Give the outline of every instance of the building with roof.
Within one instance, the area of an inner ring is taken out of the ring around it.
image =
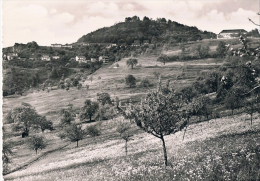
[[[51,59],[49,55],[42,55],[41,58],[41,60],[46,61],[50,61]]]
[[[229,29],[227,30],[222,30],[217,36],[218,39],[228,39],[237,38],[241,35],[246,35],[247,33],[247,31],[243,29]]]
[[[80,63],[87,63],[86,57],[84,56],[76,56],[75,60]]]

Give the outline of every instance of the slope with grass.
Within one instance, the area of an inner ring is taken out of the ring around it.
[[[233,118],[229,117],[213,120],[207,122],[194,124],[189,126],[185,139],[182,141],[183,131],[166,137],[166,141],[171,164],[172,166],[165,170],[163,166],[161,143],[158,139],[139,130],[133,125],[135,132],[133,139],[129,143],[129,156],[124,156],[124,143],[116,132],[116,127],[117,119],[104,122],[101,126],[102,130],[102,135],[95,138],[88,137],[82,140],[78,148],[72,143],[64,149],[53,152],[22,170],[10,174],[5,176],[6,180],[81,180],[173,180],[171,179],[181,180],[185,178],[194,179],[204,178],[211,179],[224,177],[229,178],[236,178],[229,169],[236,168],[240,168],[235,162],[244,157],[238,154],[243,154],[252,160],[244,160],[247,165],[251,164],[252,168],[250,175],[244,175],[248,172],[241,167],[239,177],[251,176],[256,179],[258,166],[252,164],[259,163],[258,157],[252,148],[256,148],[259,143],[260,133],[260,124],[259,114],[255,118],[252,128],[247,120],[247,115],[238,115]],[[229,158],[233,154],[234,160]]]

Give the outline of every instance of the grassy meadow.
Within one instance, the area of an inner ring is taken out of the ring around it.
[[[161,144],[160,140],[139,130],[132,124],[132,129],[135,133],[132,139],[128,144],[129,152],[128,156],[125,156],[124,147],[124,142],[115,131],[115,126],[121,118],[116,119],[104,122],[101,125],[102,134],[95,138],[86,138],[79,142],[79,147],[72,143],[61,149],[50,153],[21,170],[14,172],[5,176],[5,180],[40,180],[125,180],[199,180],[206,178],[205,180],[214,180],[214,178],[223,178],[223,180],[233,180],[239,176],[232,173],[232,169],[240,169],[237,171],[243,175],[247,174],[253,178],[259,173],[259,153],[255,149],[259,148],[260,134],[260,122],[259,115],[256,115],[252,127],[248,120],[248,116],[243,114],[232,117],[228,117],[214,120],[204,123],[199,123],[190,125],[183,141],[183,131],[166,137],[167,149],[171,165],[165,169],[163,165],[163,159]],[[242,159],[248,168],[241,167],[239,161]],[[56,147],[62,141],[56,140]]]
[[[135,124],[131,124],[131,130],[134,136],[128,143],[128,155],[126,156],[124,150],[125,143],[116,131],[117,124],[124,119],[121,117],[99,122],[98,126],[101,130],[101,135],[96,137],[85,136],[83,140],[79,140],[79,147],[74,143],[59,139],[59,129],[50,132],[36,133],[45,136],[48,146],[36,155],[34,151],[28,149],[26,142],[28,138],[21,139],[21,135],[12,132],[10,124],[4,124],[5,133],[4,138],[12,143],[14,153],[10,167],[11,173],[4,176],[4,180],[25,181],[48,181],[52,180],[75,181],[87,180],[91,181],[116,180],[120,181],[127,180],[149,180],[153,181],[172,180],[217,180],[246,180],[251,178],[260,180],[260,144],[260,115],[254,115],[253,125],[251,127],[249,116],[244,114],[215,119],[205,122],[191,124],[188,128],[183,141],[183,131],[165,137],[170,165],[166,169],[163,165],[163,152],[160,140],[140,130]],[[53,122],[55,126],[59,124],[59,113],[61,109],[66,108],[71,104],[77,109],[81,108],[86,99],[96,99],[98,92],[108,92],[114,100],[115,96],[122,100],[132,99],[139,100],[149,91],[156,89],[157,79],[154,73],[160,73],[163,84],[170,79],[170,85],[177,89],[189,85],[196,80],[196,77],[204,72],[213,71],[224,63],[223,60],[211,58],[188,61],[177,61],[164,64],[157,61],[158,55],[139,55],[137,66],[132,69],[126,65],[127,57],[112,64],[104,66],[82,80],[83,87],[79,90],[73,87],[68,90],[60,89],[55,89],[48,91],[32,90],[21,96],[9,96],[3,98],[3,116],[7,115],[8,111],[24,102],[31,104],[39,114],[43,115]],[[137,88],[128,88],[125,84],[125,78],[130,73],[137,78]],[[162,50],[164,54],[171,55],[180,54],[179,45]],[[218,40],[203,40],[202,43],[210,46],[210,51],[215,52]],[[140,87],[140,81],[147,78],[154,85],[149,88]],[[195,43],[184,45],[193,49],[199,43],[195,42]],[[97,123],[82,123],[84,128]],[[234,40],[229,40],[231,44],[236,44]],[[78,117],[75,122],[80,122]]]

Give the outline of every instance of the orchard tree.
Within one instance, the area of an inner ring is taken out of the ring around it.
[[[64,132],[64,136],[70,140],[72,142],[77,142],[77,148],[78,146],[78,142],[83,139],[84,134],[84,130],[83,132],[81,125],[77,125],[73,123],[73,124],[70,125],[65,128]]]
[[[75,119],[76,114],[75,113],[72,107],[70,107],[66,109],[62,109],[60,112],[60,117],[61,115],[60,120],[60,124],[63,125],[67,125],[71,124],[71,121],[72,123]]]
[[[37,124],[36,122],[35,128],[37,129],[41,129],[42,133],[43,132],[46,130],[50,130],[51,132],[54,128],[53,127],[53,123],[49,120],[46,119],[46,116],[39,116],[36,120]]]
[[[201,116],[204,116],[208,119],[211,114],[212,114],[212,110],[210,106],[210,99],[206,96],[202,96],[197,98],[192,101],[192,111],[194,116],[198,116],[199,117],[199,121],[201,121]]]
[[[110,95],[107,93],[97,93],[97,98],[98,102],[102,104],[103,105],[108,104],[112,104],[112,101]]]
[[[161,54],[157,59],[157,61],[162,62],[163,62],[164,66],[165,64],[165,63],[169,61],[169,57],[167,55],[163,54]]]
[[[252,100],[248,101],[249,102],[244,102],[245,108],[245,112],[250,115],[250,119],[251,125],[252,126],[253,121],[253,117],[254,113],[258,113],[256,112],[260,113],[260,97],[259,92],[258,94],[253,96]]]
[[[226,42],[220,41],[218,44],[216,51],[217,51],[217,55],[222,58],[226,56],[228,49],[225,43]]]
[[[80,116],[81,120],[84,120],[88,118],[91,123],[93,116],[97,113],[99,106],[97,102],[92,101],[89,99],[87,99],[84,104],[85,105],[81,108],[81,112]]]
[[[234,114],[234,110],[242,106],[242,100],[241,95],[239,89],[232,88],[228,93],[225,98],[225,104],[226,108],[231,109],[232,113],[233,116]]]
[[[134,69],[132,68],[138,64],[138,60],[134,58],[131,58],[127,60],[126,63],[128,67],[131,67],[131,69]]]
[[[126,85],[130,87],[131,88],[135,87],[136,85],[136,78],[132,75],[128,75],[125,77],[125,81]]]
[[[17,128],[17,131],[22,130],[24,135],[28,137],[30,128],[36,125],[37,125],[37,120],[40,116],[36,111],[31,105],[26,103],[21,103],[23,104],[19,107],[17,107],[10,111],[9,116],[10,114],[10,120],[8,120],[12,123],[14,123],[13,127]]]
[[[182,112],[181,107],[182,103],[180,103],[178,97],[177,99],[173,92],[169,93],[170,94],[165,95],[159,91],[153,92],[146,95],[145,99],[138,105],[134,106],[129,106],[126,114],[130,118],[134,119],[137,125],[146,132],[158,138],[162,141],[163,150],[165,166],[169,165],[168,164],[167,152],[164,137],[171,134],[179,131],[184,128],[187,122],[182,116]]]
[[[45,148],[46,147],[46,143],[43,137],[41,136],[33,136],[29,139],[28,140],[28,145],[30,149],[35,150],[36,154],[37,154],[39,149],[41,149],[41,150]]]
[[[117,131],[120,135],[120,136],[125,142],[125,153],[127,157],[128,149],[127,144],[130,139],[133,135],[130,133],[131,125],[130,123],[120,122],[118,126],[117,127]]]

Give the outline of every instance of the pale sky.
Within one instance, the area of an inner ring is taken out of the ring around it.
[[[49,45],[53,43],[72,43],[77,41],[81,36],[104,26],[110,26],[118,22],[124,21],[125,17],[130,17],[136,15],[142,19],[145,16],[155,19],[159,17],[164,17],[167,19],[191,26],[196,26],[200,29],[218,33],[223,29],[240,29],[251,30],[257,27],[248,21],[248,17],[252,19],[256,22],[260,22],[256,13],[259,12],[259,0],[94,0],[7,0],[3,0],[2,10],[3,18],[3,27],[2,31],[3,37],[3,46],[5,47],[14,45],[14,43],[26,43],[31,41],[35,41],[40,45]]]

